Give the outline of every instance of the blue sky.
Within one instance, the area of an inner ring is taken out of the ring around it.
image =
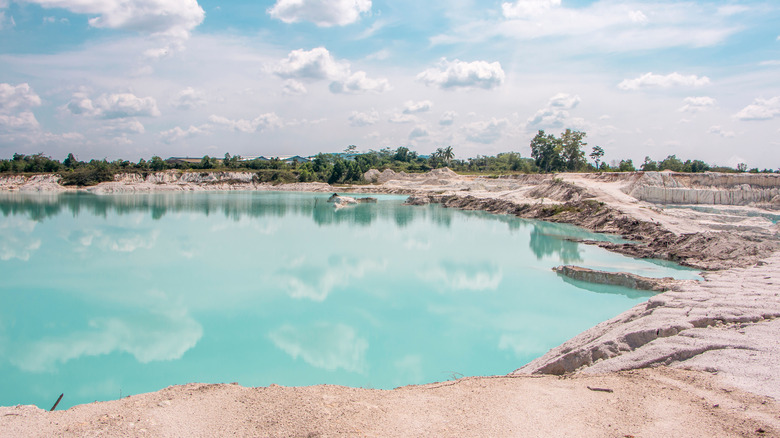
[[[567,128],[586,131],[588,146],[602,145],[607,160],[633,159],[638,166],[646,155],[658,160],[675,153],[681,159],[700,159],[713,164],[777,169],[780,163],[780,5],[774,1],[649,1],[583,0],[455,1],[289,0],[247,1],[187,0],[0,0],[0,158],[41,152],[61,160],[71,151],[79,158],[136,159],[160,156],[284,155],[339,151],[354,143],[361,151],[407,146],[424,154],[450,144],[460,158],[511,151],[530,156],[529,141],[539,129],[558,134]]]

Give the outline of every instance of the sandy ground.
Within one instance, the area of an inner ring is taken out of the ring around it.
[[[557,377],[551,376],[485,377],[399,388],[391,391],[360,389],[333,386],[248,388],[230,384],[213,385],[195,384],[168,388],[158,392],[127,397],[121,400],[77,406],[65,411],[46,412],[30,406],[0,408],[0,435],[6,437],[29,436],[151,436],[159,437],[206,436],[328,437],[337,436],[383,437],[432,436],[502,437],[507,436],[540,437],[563,436],[592,437],[719,437],[780,436],[780,405],[767,397],[760,397],[724,386],[715,377],[702,373],[661,368],[590,376]]]
[[[113,401],[77,406],[62,412],[46,412],[31,406],[0,407],[0,436],[529,436],[641,437],[668,436],[780,436],[780,254],[761,255],[751,265],[708,274],[705,281],[658,295],[620,315],[586,331],[508,376],[474,378],[386,391],[324,386],[297,388],[244,388],[237,385],[187,385]],[[778,227],[766,219],[733,214],[756,207],[731,207],[715,215],[684,209],[665,209],[633,198],[622,190],[627,181],[570,174],[558,176],[626,217],[656,225],[675,234],[715,232],[731,233],[736,239],[720,241],[719,245],[777,239]],[[417,177],[386,178],[381,185],[356,188],[360,191],[442,194],[506,201],[512,204],[553,204],[572,193],[558,193],[555,185],[540,193],[536,175],[523,180],[459,177],[445,171]],[[106,192],[165,190],[165,183],[112,182]],[[329,187],[298,185],[295,190],[331,191]],[[176,190],[204,188],[182,184]],[[737,254],[745,248],[724,248]],[[613,392],[595,391],[587,388],[607,388]]]

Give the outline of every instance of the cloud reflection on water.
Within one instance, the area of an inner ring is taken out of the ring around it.
[[[286,324],[271,332],[268,336],[275,345],[294,359],[300,357],[311,366],[331,371],[342,369],[349,372],[362,373],[367,371],[366,352],[369,342],[364,338],[359,336],[354,328],[341,323],[326,323],[322,322],[303,327]]]

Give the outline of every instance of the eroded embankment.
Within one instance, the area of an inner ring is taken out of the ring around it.
[[[731,267],[752,265],[776,251],[779,246],[777,241],[757,238],[749,235],[726,231],[677,235],[665,229],[657,223],[638,220],[594,199],[582,199],[569,201],[559,204],[520,204],[502,199],[467,196],[426,194],[412,196],[407,202],[411,205],[439,203],[446,207],[470,210],[481,210],[493,213],[511,214],[525,218],[572,224],[600,233],[620,234],[633,242],[621,244],[607,242],[587,241],[613,251],[634,257],[670,260],[686,266],[707,270],[727,269]],[[568,183],[557,183],[564,186]]]

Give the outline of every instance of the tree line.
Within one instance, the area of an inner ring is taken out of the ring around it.
[[[483,174],[578,172],[648,171],[703,172],[707,171],[730,172],[775,173],[769,169],[748,168],[742,163],[736,168],[710,165],[700,160],[681,160],[673,154],[655,162],[648,155],[638,169],[629,158],[607,164],[603,159],[606,152],[599,146],[593,146],[586,159],[586,132],[567,129],[558,136],[539,130],[530,143],[531,157],[523,157],[518,152],[506,152],[491,156],[481,156],[456,160],[452,146],[441,147],[429,155],[422,155],[406,147],[390,148],[359,153],[356,146],[350,145],[341,153],[320,153],[309,161],[288,163],[275,158],[246,160],[238,155],[225,154],[223,158],[205,156],[193,163],[152,156],[150,160],[140,159],[137,163],[119,159],[112,161],[94,159],[80,162],[71,152],[62,162],[40,153],[31,155],[15,154],[9,159],[0,159],[0,173],[56,173],[60,175],[62,184],[86,186],[112,180],[117,173],[146,173],[173,169],[203,171],[253,171],[257,182],[283,183],[320,181],[335,184],[362,182],[364,173],[370,169],[391,169],[397,172],[417,173],[447,166],[456,172]]]

